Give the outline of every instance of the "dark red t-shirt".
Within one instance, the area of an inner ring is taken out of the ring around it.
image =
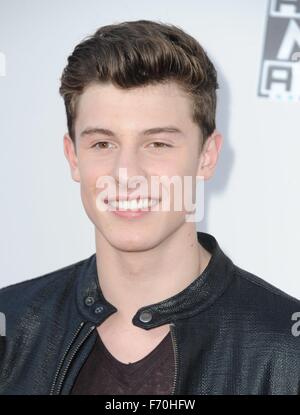
[[[115,358],[112,355],[104,345],[98,332],[96,342],[90,354],[80,370],[71,391],[71,395],[167,395],[171,394],[174,377],[174,355],[172,341],[170,331],[162,340],[147,356],[136,362],[127,364],[119,361]]]

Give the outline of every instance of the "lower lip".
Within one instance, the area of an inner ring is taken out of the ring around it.
[[[146,215],[150,213],[151,213],[151,208],[143,210],[141,209],[136,210],[132,210],[118,209],[112,208],[112,210],[108,210],[117,216],[127,218],[138,218]],[[155,205],[151,207],[153,207],[157,206],[157,205],[159,202]]]

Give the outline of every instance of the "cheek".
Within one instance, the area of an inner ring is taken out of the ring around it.
[[[186,163],[184,164],[180,162],[176,162],[178,163],[168,166],[167,167],[166,165],[164,169],[160,169],[159,173],[156,175],[165,176],[166,176],[170,178],[178,176],[182,178],[182,182],[185,176],[196,176],[197,172],[197,165],[192,163]]]
[[[90,172],[84,171],[82,172],[81,173],[81,187],[85,193],[90,192],[95,188],[96,188],[96,176]]]
[[[96,186],[98,176],[97,173],[90,169],[82,169],[81,172],[80,189],[82,201],[85,207],[94,209],[96,206],[96,199],[98,190]]]
[[[79,167],[81,180],[84,187],[90,187],[88,188],[94,187],[95,189],[96,185],[97,179],[105,174],[105,173],[101,167],[101,164],[92,160],[88,160],[83,158],[80,160]]]

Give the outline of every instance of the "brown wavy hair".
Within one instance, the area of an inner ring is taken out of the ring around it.
[[[216,89],[218,89],[217,74],[215,67],[198,41],[175,25],[146,20],[137,20],[108,25],[100,27],[93,35],[89,36],[76,46],[73,52],[68,58],[68,62],[62,73],[59,91],[64,100],[66,110],[68,131],[71,138],[75,144],[74,122],[76,117],[76,105],[78,98],[89,84],[96,82],[100,83],[109,82],[116,86],[127,89],[140,86],[165,82],[173,80],[192,98],[192,120],[198,124],[202,133],[202,145],[215,129],[216,97]]]

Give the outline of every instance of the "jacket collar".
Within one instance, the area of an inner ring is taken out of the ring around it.
[[[141,308],[137,311],[132,320],[134,325],[147,330],[165,324],[173,322],[177,320],[192,316],[202,311],[211,305],[225,290],[230,283],[234,275],[234,265],[230,258],[222,251],[217,241],[212,235],[202,232],[197,232],[197,237],[200,244],[212,254],[210,261],[205,269],[193,282],[180,292],[173,296],[157,303],[148,305]],[[96,252],[92,256],[81,262],[76,295],[77,304],[80,312],[85,319],[97,325],[99,325],[110,315],[118,311],[115,307],[105,299],[100,287],[97,273]]]

